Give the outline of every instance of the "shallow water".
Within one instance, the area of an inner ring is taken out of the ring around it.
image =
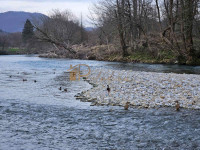
[[[200,149],[200,110],[189,110],[183,109],[179,112],[175,112],[173,108],[149,109],[132,109],[125,111],[120,107],[98,107],[90,106],[90,103],[75,100],[74,95],[79,92],[91,88],[91,85],[83,81],[69,81],[69,74],[66,72],[70,64],[87,64],[96,68],[101,67],[110,68],[139,70],[163,72],[171,72],[175,70],[174,66],[170,67],[151,65],[153,66],[145,66],[148,64],[138,64],[139,67],[133,67],[137,64],[132,64],[91,61],[40,58],[32,56],[0,56],[0,149],[4,150],[11,149],[39,149],[43,150],[48,149],[123,149]],[[186,69],[193,73],[200,73],[199,67],[186,67]],[[58,87],[67,88],[67,92],[60,91]],[[176,66],[177,70],[181,70],[181,73],[187,73],[180,67]],[[28,79],[23,83],[22,79]],[[33,80],[37,80],[36,84]]]

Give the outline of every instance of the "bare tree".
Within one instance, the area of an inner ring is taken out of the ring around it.
[[[119,42],[121,47],[122,54],[125,58],[128,54],[129,47],[134,47],[136,51],[138,47],[142,46],[138,44],[143,43],[142,47],[145,47],[146,52],[148,51],[152,52],[155,51],[159,52],[158,48],[162,47],[161,51],[162,50],[172,52],[176,58],[181,63],[186,63],[190,64],[194,60],[195,62],[195,54],[196,52],[193,41],[194,35],[199,35],[195,37],[199,39],[200,34],[198,33],[200,30],[200,18],[199,11],[200,7],[199,0],[136,0],[102,0],[97,4],[96,11],[98,13],[95,13],[98,19],[96,21],[99,26],[98,27],[103,30],[105,35],[109,35],[109,32],[114,34],[110,35]],[[109,19],[109,24],[105,22]],[[111,30],[105,30],[105,28],[106,28]],[[110,25],[113,28],[109,28]],[[193,31],[197,31],[196,33]]]
[[[72,49],[72,45],[77,43],[82,42],[83,39],[81,39],[81,34],[83,34],[82,28],[77,20],[78,19],[74,19],[75,17],[71,12],[67,11],[61,12],[58,10],[54,10],[50,17],[45,17],[41,18],[42,23],[38,24],[35,24],[34,22],[34,26],[37,31],[36,33],[36,37],[41,41],[49,42],[50,43],[54,45],[58,50],[63,49],[68,51],[73,54],[76,54],[76,51]]]
[[[161,32],[162,30],[161,17],[160,12],[160,8],[158,2],[158,0],[154,0],[156,1],[156,5],[157,9],[158,17],[160,29]]]
[[[9,44],[8,39],[8,35],[3,33],[3,34],[0,35],[0,46],[2,51],[4,51],[6,48],[6,46],[7,48]]]

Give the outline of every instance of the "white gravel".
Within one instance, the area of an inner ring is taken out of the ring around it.
[[[188,108],[196,109],[200,109],[200,75],[186,74],[162,73],[149,72],[145,72],[118,70],[99,69],[97,70],[93,70],[91,74],[88,78],[89,82],[93,83],[97,85],[97,87],[95,87],[90,90],[83,92],[83,96],[87,97],[88,101],[92,101],[94,105],[115,105],[124,106],[126,102],[130,102],[130,105],[135,106],[148,108],[161,107],[175,107],[175,101],[179,101],[181,107]],[[107,85],[109,85],[111,89],[110,95],[107,90]]]

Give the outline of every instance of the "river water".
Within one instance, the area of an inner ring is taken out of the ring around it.
[[[51,59],[39,58],[35,56],[0,56],[0,150],[17,150],[22,149],[29,150],[68,149],[72,150],[115,149],[126,149],[130,150],[145,149],[164,149],[168,150],[181,149],[200,149],[200,111],[183,109],[179,112],[175,112],[173,108],[147,109],[136,109],[132,108],[127,111],[120,107],[104,106],[92,106],[87,102],[81,102],[75,99],[74,95],[84,90],[90,89],[91,85],[83,81],[69,81],[69,75],[67,71],[70,65],[82,64],[86,64],[94,68],[98,68],[102,67],[116,69],[131,69],[137,71],[169,72],[182,73],[191,73],[200,74],[200,67],[169,65],[160,65],[138,64],[107,62],[60,59]],[[58,87],[67,88],[67,92],[60,91]],[[28,80],[23,82],[23,79]]]

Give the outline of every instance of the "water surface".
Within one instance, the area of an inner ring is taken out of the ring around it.
[[[102,67],[116,69],[128,69],[140,71],[171,72],[200,74],[200,67],[183,66],[155,65],[123,63],[91,61],[59,59],[50,59],[40,58],[33,56],[0,56],[0,149],[10,149],[39,149],[43,150],[48,149],[116,149],[200,149],[200,111],[183,109],[179,112],[175,112],[173,108],[149,109],[132,109],[125,111],[120,107],[111,107],[106,106],[102,107],[90,106],[90,103],[81,102],[73,98],[75,94],[84,90],[90,89],[91,85],[83,81],[69,81],[69,76],[67,70],[71,64],[86,64],[94,68],[100,68]],[[67,88],[67,92],[60,91],[58,87]],[[28,79],[24,83],[23,79]],[[34,80],[38,81],[35,84]]]

